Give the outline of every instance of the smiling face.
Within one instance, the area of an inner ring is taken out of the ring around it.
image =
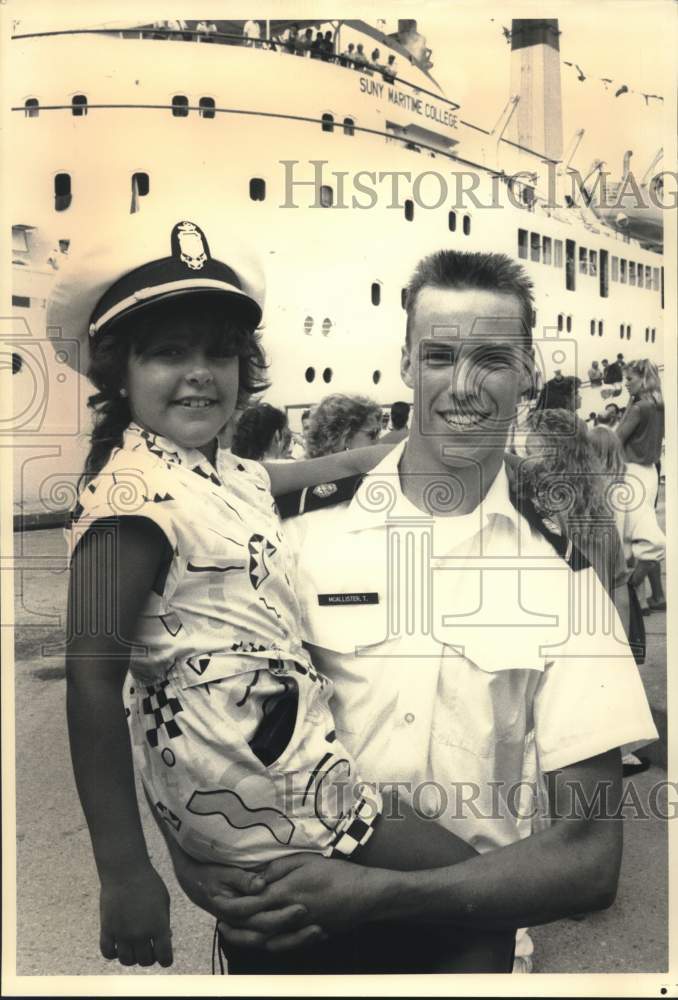
[[[424,286],[418,294],[410,327],[410,344],[403,349],[401,371],[404,382],[415,391],[410,446],[426,456],[433,468],[442,466],[450,468],[473,461],[485,464],[504,451],[506,439],[521,394],[530,387],[531,358],[522,324],[522,306],[518,298],[510,294],[474,289],[461,290]]]
[[[132,417],[143,428],[167,438],[185,448],[197,448],[208,454],[217,435],[231,418],[237,402],[239,379],[239,360],[233,340],[210,318],[198,315],[194,317],[179,314],[165,318],[161,328],[154,329],[138,350],[132,349],[128,361],[126,385]]]

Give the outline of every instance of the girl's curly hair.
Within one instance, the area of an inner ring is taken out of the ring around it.
[[[214,336],[228,340],[239,360],[239,388],[237,406],[245,406],[252,395],[268,388],[270,383],[265,378],[267,363],[258,332],[246,323],[237,307],[237,301],[229,300],[229,312],[224,314],[223,297],[210,293],[186,294],[179,299],[167,298],[149,304],[140,310],[111,323],[94,343],[87,376],[98,391],[88,398],[88,405],[93,412],[93,427],[90,438],[90,447],[77,488],[82,487],[102,469],[114,448],[121,446],[123,433],[132,418],[128,399],[119,395],[126,379],[129,353],[141,351],[149,336],[169,318],[184,314],[188,319],[202,317],[213,321]]]

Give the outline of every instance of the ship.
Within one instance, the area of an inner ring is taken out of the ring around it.
[[[444,248],[503,252],[522,262],[535,284],[533,335],[542,383],[559,371],[582,378],[586,413],[605,405],[599,390],[586,384],[591,361],[643,355],[662,365],[664,290],[661,219],[637,227],[628,204],[601,212],[563,146],[558,21],[551,19],[513,20],[511,31],[511,72],[505,108],[492,130],[465,119],[464,110],[435,80],[435,53],[414,19],[400,19],[389,33],[383,21],[289,20],[121,22],[53,28],[19,22],[10,43],[11,148],[22,151],[11,166],[13,283],[11,320],[4,320],[3,340],[15,374],[11,422],[15,460],[14,501],[20,527],[45,523],[71,506],[87,446],[89,385],[69,367],[69,345],[45,330],[45,304],[62,262],[94,224],[103,229],[123,213],[149,211],[153,204],[182,204],[189,193],[231,208],[234,229],[245,233],[264,261],[268,288],[264,335],[273,381],[265,399],[286,409],[294,430],[304,409],[332,391],[367,394],[386,408],[393,400],[410,398],[399,377],[399,355],[405,327],[405,289],[414,264],[425,254]],[[330,45],[315,52],[304,41],[320,34]],[[643,182],[653,191],[658,183],[651,171]]]

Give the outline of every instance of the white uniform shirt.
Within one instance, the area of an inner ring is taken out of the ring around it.
[[[592,568],[573,572],[541,535],[535,534],[510,502],[506,474],[502,468],[479,508],[465,516],[432,517],[419,511],[402,494],[397,467],[406,443],[396,447],[365,479],[350,504],[330,507],[287,522],[299,549],[296,586],[314,664],[336,684],[332,705],[338,738],[356,755],[363,778],[381,783],[403,781],[417,808],[433,816],[481,851],[511,843],[530,832],[524,816],[535,810],[543,773],[587,759],[616,747],[634,748],[657,737],[640,677],[615,610]],[[535,789],[520,788],[527,776],[536,776]],[[442,481],[437,500],[444,509],[446,487]]]

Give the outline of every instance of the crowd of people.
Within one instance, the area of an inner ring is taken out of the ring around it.
[[[512,971],[517,929],[610,907],[615,898],[622,856],[622,751],[627,775],[647,762],[627,755],[658,737],[637,666],[644,658],[643,616],[636,600],[645,581],[660,587],[663,538],[656,520],[657,460],[663,435],[663,405],[657,368],[645,358],[627,363],[628,406],[616,430],[591,429],[551,394],[525,418],[522,440],[508,437],[535,378],[523,362],[531,346],[532,282],[519,263],[502,254],[442,250],[420,260],[408,284],[401,374],[414,403],[394,402],[384,436],[381,407],[365,397],[332,394],[302,414],[304,459],[286,462],[290,431],[283,411],[251,400],[268,387],[260,333],[265,283],[261,263],[231,242],[229,221],[210,206],[201,221],[180,207],[128,216],[120,239],[101,238],[69,260],[51,294],[46,321],[82,346],[74,360],[94,386],[92,441],[70,527],[72,558],[66,667],[71,755],[100,880],[101,953],[126,965],[172,964],[168,893],[147,852],[136,794],[136,769],[185,893],[218,920],[216,939],[232,973],[403,973]],[[601,786],[612,790],[611,812],[602,823],[572,802],[573,783],[589,803]],[[187,230],[209,260],[209,278],[189,269],[178,243]],[[431,554],[431,538],[443,574],[416,560]],[[666,609],[661,588],[646,603],[651,612]],[[229,451],[221,436],[240,411]],[[635,497],[631,506],[614,500],[620,486]],[[574,621],[572,593],[588,594]],[[483,352],[477,346],[478,318],[487,333]],[[391,534],[394,524],[406,525],[401,546]],[[604,627],[603,603],[615,627]],[[515,593],[504,570],[515,571]]]
[[[189,30],[186,21],[175,19],[154,22],[152,37],[159,39],[191,40],[206,43],[243,44],[254,49],[263,47],[277,51],[284,51],[297,56],[334,62],[369,75],[380,74],[385,82],[393,83],[398,74],[396,53],[391,52],[384,61],[378,47],[374,48],[368,56],[364,49],[365,43],[349,42],[342,51],[338,52],[334,32],[330,29],[323,31],[309,27],[302,29],[296,24],[289,25],[280,35],[266,35],[265,22],[251,19],[244,22],[241,35],[233,35],[219,31],[215,23],[206,19],[199,21],[193,30]]]

